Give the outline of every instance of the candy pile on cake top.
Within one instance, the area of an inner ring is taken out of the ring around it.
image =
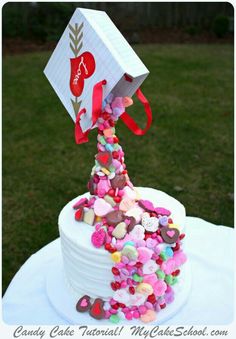
[[[151,201],[141,199],[137,191],[130,180],[124,161],[124,153],[115,132],[115,123],[119,116],[133,101],[127,97],[123,98],[119,97],[114,99],[110,96],[103,105],[103,112],[98,120],[97,153],[88,186],[90,193],[90,198],[82,198],[74,204],[76,221],[83,221],[94,228],[91,237],[91,242],[95,248],[104,247],[113,264],[112,269],[113,281],[110,281],[111,295],[109,301],[98,298],[92,298],[88,295],[81,296],[76,306],[78,312],[87,312],[96,319],[107,319],[116,324],[123,318],[128,320],[139,319],[144,322],[154,321],[158,312],[174,300],[174,291],[172,286],[177,283],[181,265],[186,261],[186,257],[181,248],[181,244],[184,237],[181,226],[174,223],[171,217],[171,211],[158,205],[158,200],[154,205]]]

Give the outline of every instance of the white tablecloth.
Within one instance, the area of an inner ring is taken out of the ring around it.
[[[172,318],[165,323],[167,325],[212,325],[229,324],[233,318],[233,281],[234,253],[233,249],[234,233],[232,229],[222,226],[217,226],[209,223],[199,218],[187,217],[187,223],[185,243],[185,247],[191,264],[192,274],[192,288],[188,301],[182,309]],[[49,302],[45,289],[45,278],[56,257],[60,255],[60,241],[58,238],[31,256],[20,269],[11,282],[3,298],[3,319],[6,324],[37,325],[55,325],[67,324],[67,322],[59,316]]]

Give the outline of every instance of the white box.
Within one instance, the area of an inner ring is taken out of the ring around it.
[[[81,126],[83,131],[88,130],[92,125],[91,115],[92,93],[94,85],[104,79],[108,82],[104,89],[104,100],[111,91],[116,96],[132,96],[142,83],[147,76],[149,72],[137,55],[105,12],[96,10],[77,8],[49,60],[44,70],[44,72],[52,86],[68,112],[74,121],[79,110],[86,107],[86,114],[82,115],[81,120]],[[127,74],[132,80],[132,82],[125,80]]]

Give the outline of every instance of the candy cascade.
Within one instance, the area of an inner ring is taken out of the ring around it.
[[[158,312],[174,300],[174,292],[173,285],[177,283],[181,265],[186,261],[186,257],[181,248],[182,239],[186,236],[181,232],[182,226],[174,223],[171,217],[172,212],[158,205],[158,200],[155,207],[151,201],[141,199],[137,191],[130,180],[124,161],[124,153],[115,132],[115,124],[122,112],[133,103],[130,97],[117,97],[113,99],[110,95],[103,105],[103,112],[98,120],[97,153],[88,186],[91,198],[81,198],[73,207],[75,211],[75,220],[82,221],[95,228],[91,238],[92,245],[97,248],[104,246],[110,256],[113,263],[112,272],[114,280],[110,282],[111,290],[111,297],[107,302],[99,298],[94,300],[87,295],[82,296],[75,307],[79,313],[89,311],[90,315],[96,319],[107,319],[116,324],[123,318],[128,320],[139,319],[144,322],[150,322],[155,320]]]

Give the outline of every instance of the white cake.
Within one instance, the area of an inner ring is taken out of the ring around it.
[[[107,300],[112,297],[113,292],[110,286],[110,282],[114,279],[111,270],[113,265],[110,256],[104,248],[95,248],[91,242],[91,236],[94,230],[94,226],[91,226],[83,222],[79,222],[75,220],[73,206],[76,201],[82,197],[89,197],[89,193],[85,193],[69,202],[62,210],[59,216],[59,228],[63,258],[64,262],[64,268],[68,286],[72,293],[74,293],[78,299],[82,296],[87,294],[93,298],[100,298]],[[153,204],[161,206],[170,210],[173,222],[181,227],[182,232],[185,226],[185,207],[178,201],[164,192],[149,188],[137,187],[142,199],[149,199]]]

